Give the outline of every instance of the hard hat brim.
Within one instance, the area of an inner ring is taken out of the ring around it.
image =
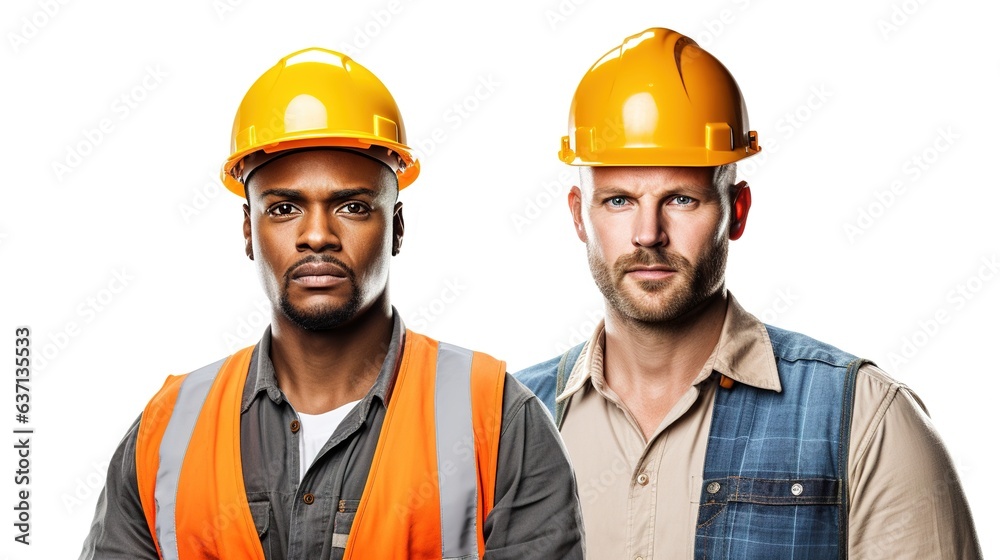
[[[245,197],[244,183],[237,178],[234,170],[243,159],[250,154],[259,151],[270,153],[307,148],[327,147],[332,148],[350,148],[366,150],[374,146],[384,147],[394,152],[404,164],[396,173],[400,191],[414,182],[419,173],[420,165],[414,154],[405,145],[388,141],[383,138],[372,135],[360,134],[350,137],[331,137],[323,135],[303,135],[298,138],[265,145],[247,147],[231,155],[223,165],[220,173],[222,182],[227,189],[237,195]]]
[[[585,157],[571,150],[559,152],[559,157],[564,163],[575,166],[609,167],[614,166],[662,166],[685,167],[715,167],[736,162],[760,153],[761,149],[758,145],[756,148],[746,147],[731,151],[717,151],[693,148],[691,149],[663,148],[658,147],[609,149],[603,150],[599,159]]]

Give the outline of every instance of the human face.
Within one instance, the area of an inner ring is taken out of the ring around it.
[[[297,152],[275,159],[256,170],[248,182],[248,204],[244,206],[244,233],[248,256],[257,262],[262,284],[278,318],[279,311],[284,319],[305,330],[329,330],[348,323],[379,301],[388,310],[387,291],[390,255],[398,251],[403,231],[401,203],[396,202],[397,186],[391,171],[381,163],[352,152],[322,149]]]
[[[580,188],[573,187],[569,199],[578,235],[586,244],[592,274],[610,309],[622,318],[643,323],[669,323],[682,321],[723,289],[730,231],[730,214],[727,190],[714,185],[714,168],[656,167],[595,167],[582,169]]]

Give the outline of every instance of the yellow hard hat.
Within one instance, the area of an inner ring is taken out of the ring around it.
[[[747,113],[742,95],[734,78],[719,61],[688,37],[669,29],[652,28],[628,38],[597,61],[582,79],[573,98],[569,120],[569,136],[563,136],[559,156],[563,162],[573,165],[600,166],[719,166],[751,156],[760,151],[757,133],[749,129]]]
[[[406,142],[405,131],[399,109],[387,88],[372,72],[341,53],[319,48],[310,48],[287,55],[261,76],[249,89],[238,108],[232,129],[231,154],[222,167],[221,178],[227,189],[244,197],[244,182],[252,167],[270,159],[267,154],[302,148],[331,147],[357,151],[386,163],[396,172],[400,190],[412,183],[419,173],[419,163]]]

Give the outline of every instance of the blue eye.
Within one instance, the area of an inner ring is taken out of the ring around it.
[[[695,201],[690,197],[682,195],[679,195],[672,200],[679,205],[687,205],[691,204]]]
[[[627,202],[626,198],[621,196],[611,197],[607,202],[609,203],[614,207],[619,207],[624,206]]]

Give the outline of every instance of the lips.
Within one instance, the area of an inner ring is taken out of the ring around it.
[[[651,272],[653,271],[671,273],[676,272],[676,270],[667,266],[663,265],[653,265],[651,266],[633,266],[626,269],[626,272]]]
[[[325,288],[334,286],[346,280],[349,276],[344,268],[334,263],[328,262],[306,262],[294,268],[290,275],[291,282],[307,288]]]
[[[659,265],[641,266],[632,266],[626,269],[626,274],[635,279],[650,281],[658,281],[665,280],[675,274],[676,270],[667,266]]]
[[[331,276],[335,277],[346,278],[347,274],[344,269],[334,263],[324,262],[307,262],[297,267],[292,271],[291,278],[296,279],[313,276]]]

